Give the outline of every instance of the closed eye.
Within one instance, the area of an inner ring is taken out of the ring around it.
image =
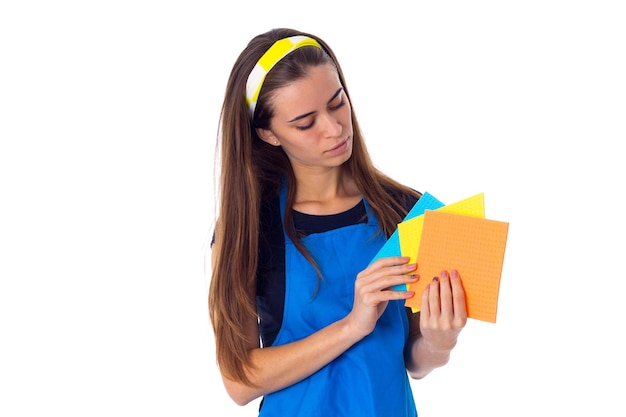
[[[313,120],[312,122],[307,125],[303,126],[296,126],[296,129],[299,130],[303,131],[309,129],[313,126],[314,122]]]
[[[346,102],[343,94],[343,87],[340,87],[333,95],[328,102],[330,112],[331,111],[335,111],[339,109],[344,106]],[[303,131],[309,129],[314,126],[315,121],[314,117],[309,124],[301,126],[296,126],[296,129]],[[305,114],[291,120],[291,122],[310,116],[314,116],[313,112],[308,114]],[[339,100],[338,104],[332,105],[330,104],[337,100]]]
[[[345,101],[342,96],[338,104],[337,104],[333,106],[329,107],[331,111],[334,111],[339,109],[345,105]]]

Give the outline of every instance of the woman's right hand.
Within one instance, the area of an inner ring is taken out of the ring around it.
[[[353,329],[363,338],[372,332],[379,318],[383,313],[389,300],[406,300],[415,294],[411,291],[399,291],[390,287],[417,281],[420,277],[415,274],[417,264],[408,264],[410,258],[398,256],[378,259],[358,274],[355,283],[355,291],[353,308],[347,319]]]

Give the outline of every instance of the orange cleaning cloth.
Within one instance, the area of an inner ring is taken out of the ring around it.
[[[414,312],[419,310],[423,291],[425,287],[435,276],[439,276],[441,270],[449,270],[456,269],[460,274],[465,292],[468,317],[479,320],[496,323],[498,297],[509,223],[435,210],[429,210],[424,213],[423,223],[417,256],[417,271],[421,279],[410,285],[408,289],[415,292],[414,296],[406,301],[406,306],[411,307]]]

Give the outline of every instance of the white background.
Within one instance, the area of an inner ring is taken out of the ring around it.
[[[511,223],[502,277],[497,325],[470,320],[448,365],[413,385],[420,416],[623,416],[624,329],[624,221],[623,204],[626,97],[626,16],[619,1],[536,1],[358,2],[320,1],[305,3],[262,1],[206,2],[196,1],[13,1],[0,4],[0,416],[255,416],[258,402],[239,408],[226,395],[216,369],[206,303],[209,278],[204,274],[206,245],[215,218],[213,159],[218,117],[227,78],[236,57],[250,38],[273,27],[286,26],[312,32],[327,40],[338,55],[374,161],[385,172],[420,191],[428,191],[447,204],[484,191],[488,218]]]

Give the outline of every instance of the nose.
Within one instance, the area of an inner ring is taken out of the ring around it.
[[[323,130],[324,137],[331,138],[335,138],[341,136],[342,130],[343,132],[343,127],[337,117],[332,114],[328,113],[324,113],[322,118],[322,122]]]

